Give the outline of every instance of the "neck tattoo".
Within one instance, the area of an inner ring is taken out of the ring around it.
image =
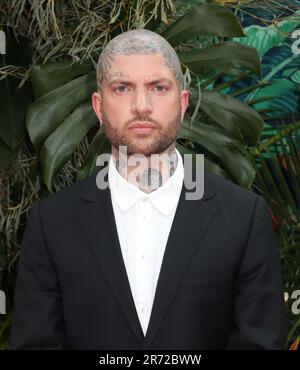
[[[134,185],[144,192],[149,193],[159,188],[163,183],[163,175],[161,170],[155,167],[148,166],[150,167],[134,172],[136,182]],[[174,173],[178,163],[178,157],[176,152],[173,147],[170,153],[166,164],[166,168],[167,173],[165,175],[166,179],[170,178]],[[123,176],[127,181],[125,167],[126,165],[124,161],[116,159],[116,167],[121,176]]]

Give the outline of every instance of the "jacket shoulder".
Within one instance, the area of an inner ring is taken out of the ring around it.
[[[69,207],[73,208],[77,204],[80,199],[82,194],[83,194],[84,190],[88,188],[94,192],[99,190],[96,184],[96,178],[97,174],[92,174],[83,179],[76,182],[69,186],[54,193],[48,195],[42,198],[35,202],[36,203],[43,204],[44,207],[49,207],[54,206],[59,207],[65,207],[63,208]]]

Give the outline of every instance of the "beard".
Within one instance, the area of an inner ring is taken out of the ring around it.
[[[123,126],[124,127],[113,127],[104,111],[102,111],[102,125],[106,136],[108,140],[115,149],[118,150],[120,146],[127,146],[127,155],[142,154],[147,157],[153,154],[159,154],[163,152],[173,144],[181,127],[181,111],[179,110],[176,117],[165,125],[161,125],[154,121],[146,118],[146,121],[154,123],[157,127],[151,133],[141,134],[133,134],[128,127],[132,122],[139,121],[143,121],[143,119],[136,118]]]

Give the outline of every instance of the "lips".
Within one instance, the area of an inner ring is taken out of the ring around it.
[[[153,124],[148,122],[138,123],[140,122],[135,122],[129,126],[129,130],[135,133],[136,134],[148,134],[153,132],[156,128],[157,127]]]
[[[129,124],[129,129],[142,128],[142,129],[145,128],[145,129],[148,128],[156,128],[156,126],[154,124],[146,122],[142,123],[141,123],[135,122],[137,123],[134,123],[130,125]]]

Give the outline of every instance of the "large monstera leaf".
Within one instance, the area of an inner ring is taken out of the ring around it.
[[[52,185],[57,173],[71,156],[73,151],[91,127],[98,124],[90,103],[90,96],[95,87],[95,72],[90,64],[70,66],[66,61],[35,67],[32,71],[31,77],[36,100],[29,109],[27,116],[27,128],[31,139],[40,156],[44,180],[49,190],[52,191]],[[245,148],[255,146],[263,127],[263,119],[248,105],[240,102],[233,97],[222,94],[216,90],[206,89],[202,91],[202,97],[199,112],[199,98],[196,85],[193,81],[190,87],[191,99],[182,129],[178,138],[177,146],[182,153],[196,153],[205,148],[207,168],[211,171],[230,178],[241,186],[250,187],[254,177],[254,170]],[[191,71],[195,76],[217,72],[228,73],[238,78],[247,72],[260,74],[260,64],[257,52],[254,48],[236,43],[225,41],[207,45],[203,48],[194,47],[190,50],[178,53],[184,71]],[[240,37],[244,35],[242,28],[233,13],[224,7],[214,4],[203,4],[197,6],[170,25],[162,34],[175,48],[183,41],[192,41],[196,38],[204,36],[225,37]],[[102,131],[98,130],[90,144],[83,166],[78,170],[77,179],[83,178],[96,171],[96,159],[99,154],[109,151],[110,147]]]
[[[92,110],[90,101],[91,93],[96,90],[95,76],[95,72],[90,64],[82,65],[71,65],[65,62],[58,62],[35,67],[32,71],[31,78],[35,97],[37,97],[28,110],[26,122],[29,135],[32,142],[36,150],[39,155],[43,174],[43,179],[49,191],[53,191],[53,184],[55,177],[59,170],[63,167],[83,138],[92,127],[97,125],[97,118]]]

